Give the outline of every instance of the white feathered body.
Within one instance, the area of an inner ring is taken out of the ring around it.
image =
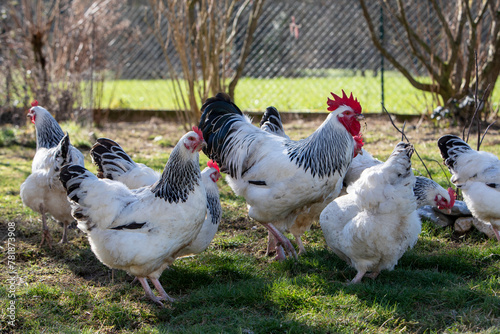
[[[355,144],[352,137],[341,124],[334,120],[335,115],[330,114],[329,119],[312,135],[318,138],[318,141],[310,140],[310,146],[318,145],[316,152],[325,155],[311,157],[309,161],[298,162],[290,156],[295,141],[268,133],[252,125],[247,118],[235,129],[234,134],[230,139],[232,150],[228,157],[227,168],[233,170],[226,178],[227,182],[237,195],[244,197],[247,203],[250,217],[260,222],[266,223],[271,222],[283,232],[288,231],[299,214],[311,210],[310,206],[316,203],[320,204],[337,197],[342,186],[342,179],[352,159]],[[329,159],[335,161],[330,165],[320,163]],[[335,155],[336,159],[332,159],[330,155]],[[301,153],[299,148],[296,153]]]
[[[66,196],[66,192],[59,180],[59,172],[63,165],[70,164],[84,165],[84,159],[82,153],[77,149],[70,145],[68,151],[62,157],[61,144],[51,148],[39,147],[36,152],[32,164],[32,172],[22,184],[20,188],[20,196],[24,205],[36,212],[41,212],[43,206],[43,211],[49,213],[55,220],[68,223],[74,220],[71,214],[71,208]]]
[[[109,177],[125,185],[130,189],[135,189],[153,184],[161,177],[160,173],[141,163],[137,163],[132,160],[119,144],[109,139],[104,138],[100,138],[91,150],[92,157],[97,166],[99,173],[102,177]],[[216,173],[220,177],[219,172],[214,168],[206,167],[201,173],[201,179],[206,191],[206,205],[207,209],[206,216],[203,225],[196,238],[187,246],[180,251],[177,257],[182,257],[196,255],[206,250],[217,233],[222,213],[219,195],[219,190],[216,182],[211,178],[211,174]]]
[[[109,180],[102,180],[90,176],[80,184],[80,190],[87,193],[76,207],[77,212],[87,217],[85,221],[79,220],[78,227],[88,234],[88,238],[93,251],[100,261],[111,268],[123,269],[135,276],[159,277],[162,271],[175,260],[179,251],[191,243],[198,234],[205,219],[206,209],[206,195],[203,185],[198,185],[184,203],[170,203],[162,198],[155,196],[150,187],[146,187],[135,190],[130,190],[122,183]],[[124,228],[120,230],[112,229],[132,223],[147,223],[139,229]]]
[[[409,157],[403,153],[393,154],[386,162],[366,169],[358,180],[348,188],[348,194],[335,199],[321,214],[320,222],[327,244],[334,252],[359,271],[371,271],[378,272],[385,269],[392,270],[407,249],[414,246],[421,230],[421,223],[416,210],[416,202],[412,190],[415,183],[415,178],[412,172]]]
[[[114,180],[100,179],[85,169],[77,166],[65,167],[61,172],[61,180],[73,205],[73,215],[78,221],[78,227],[87,234],[93,251],[100,261],[111,268],[122,269],[137,277],[158,278],[164,269],[173,262],[183,248],[189,245],[198,235],[206,216],[207,196],[199,168],[199,151],[204,143],[201,133],[190,132],[181,139],[172,152],[161,176],[154,184],[133,190],[129,189],[125,184]]]
[[[500,230],[500,161],[496,156],[488,152],[473,150],[464,142],[459,137],[448,135],[443,137],[444,143],[440,145],[441,153],[445,159],[445,164],[449,167],[452,174],[451,180],[462,192],[464,200],[474,217],[492,225],[497,231]]]

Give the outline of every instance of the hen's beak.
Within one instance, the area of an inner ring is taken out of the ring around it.
[[[360,114],[356,114],[355,116],[356,120],[361,121],[365,119],[364,115]]]

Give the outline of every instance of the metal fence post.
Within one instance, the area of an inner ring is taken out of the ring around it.
[[[384,111],[383,109],[385,104],[384,101],[384,57],[381,51],[380,54],[381,58],[380,62],[381,68],[380,74],[381,72],[381,102],[382,108],[381,112],[383,113]],[[379,29],[380,33],[380,41],[383,46],[384,43],[384,22],[383,9],[381,4],[380,6],[380,25]]]

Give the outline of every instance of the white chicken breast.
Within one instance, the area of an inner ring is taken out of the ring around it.
[[[191,244],[200,231],[206,216],[207,196],[201,177],[199,165],[199,152],[205,143],[199,129],[195,129],[183,136],[172,151],[160,179],[152,185],[132,190],[120,182],[104,179],[100,179],[82,167],[73,165],[62,167],[60,178],[73,205],[73,215],[78,221],[78,227],[87,234],[92,250],[99,260],[110,268],[125,270],[140,281],[148,298],[161,305],[161,300],[173,300],[165,291],[158,280],[161,274],[175,259],[183,248]],[[154,295],[147,282],[148,277],[159,293],[160,297]]]
[[[24,205],[36,212],[40,213],[42,220],[42,237],[40,245],[47,241],[50,248],[52,240],[47,223],[46,213],[50,214],[55,220],[63,223],[63,232],[60,243],[67,243],[68,225],[74,220],[71,214],[71,206],[66,196],[66,192],[59,180],[59,172],[63,165],[70,164],[84,165],[84,158],[82,153],[70,144],[69,136],[65,134],[57,122],[47,110],[37,105],[36,100],[28,115],[35,126],[37,143],[37,148],[32,164],[32,173],[20,187],[20,196]]]
[[[452,174],[451,181],[457,188],[462,190],[464,200],[474,217],[491,225],[492,228],[498,241],[500,241],[500,161],[496,156],[488,152],[474,150],[464,141],[460,138],[454,135],[445,135],[438,139],[438,145],[445,164],[449,169]]]
[[[421,230],[421,222],[416,210],[416,202],[413,192],[415,177],[411,169],[411,156],[413,152],[413,145],[401,142],[397,146],[387,161],[382,164],[378,164],[365,170],[357,181],[348,188],[348,194],[337,198],[324,209],[320,216],[320,224],[328,246],[341,258],[357,270],[357,274],[351,283],[358,283],[365,275],[374,278],[383,270],[392,270],[407,249],[413,247],[417,240]]]

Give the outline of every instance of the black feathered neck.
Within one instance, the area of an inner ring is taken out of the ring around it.
[[[172,152],[165,167],[161,177],[156,183],[152,185],[152,192],[155,193],[155,197],[159,197],[170,203],[179,203],[179,201],[184,202],[188,199],[189,195],[201,181],[201,174],[199,166],[198,159],[193,159],[191,154],[187,155],[180,151],[185,148],[179,143]]]
[[[64,136],[64,133],[60,126],[51,114],[46,110],[40,107],[36,109],[35,114],[35,123],[37,142],[37,149],[41,147],[47,148],[47,149],[51,148],[56,147]]]
[[[328,119],[312,134],[308,137],[298,141],[294,141],[290,140],[285,142],[289,158],[306,171],[310,171],[313,176],[324,177],[329,177],[338,171],[342,174],[346,171],[352,160],[354,149],[352,136],[348,132],[343,126],[336,126],[334,118],[336,115],[330,114]]]

